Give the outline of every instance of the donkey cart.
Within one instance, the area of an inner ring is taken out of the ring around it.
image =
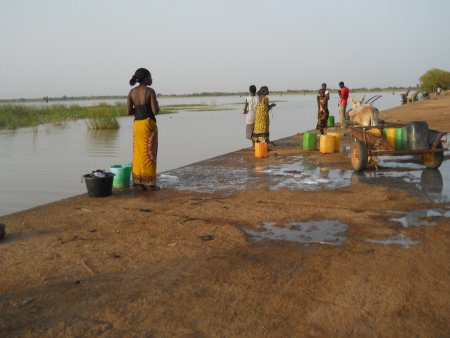
[[[447,135],[445,133],[429,129],[427,123],[422,121],[403,124],[395,124],[385,123],[381,126],[371,127],[363,127],[357,126],[351,127],[351,137],[352,141],[351,154],[351,163],[354,171],[364,171],[369,163],[376,164],[378,156],[382,156],[389,155],[394,156],[419,155],[426,168],[435,169],[439,167],[443,161],[445,148],[443,146],[442,138]],[[397,138],[397,134],[402,135]],[[399,128],[399,132],[395,131]]]

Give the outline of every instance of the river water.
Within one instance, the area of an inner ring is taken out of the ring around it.
[[[132,159],[132,117],[121,117],[119,130],[89,130],[84,120],[68,122],[64,127],[46,125],[35,128],[21,128],[14,131],[8,130],[0,130],[0,216],[23,210],[86,192],[85,184],[81,182],[81,176],[96,169],[108,169],[111,165],[130,163]],[[159,99],[160,105],[179,104],[195,104],[204,103],[215,106],[219,110],[196,112],[181,111],[175,114],[158,116],[159,141],[158,160],[158,173],[159,173],[250,146],[250,142],[245,139],[245,116],[240,112],[244,105],[245,97],[230,96],[226,97],[165,98]],[[287,137],[316,127],[316,102],[315,95],[270,95],[270,102],[275,101],[277,105],[270,114],[270,131],[272,140]],[[374,105],[381,110],[398,105],[401,101],[398,95],[385,93]],[[329,103],[330,115],[334,115],[337,121],[337,96],[333,95]],[[89,101],[79,101],[71,104],[96,104],[101,102]],[[376,94],[366,94],[366,99]]]

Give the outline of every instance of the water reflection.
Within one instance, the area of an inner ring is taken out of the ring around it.
[[[428,169],[400,171],[379,171],[357,172],[353,172],[351,180],[353,184],[362,183],[386,186],[407,191],[427,200],[435,202],[445,202],[450,200],[450,184],[449,169],[447,169],[449,161],[446,161],[442,168],[446,170],[444,176],[440,169]]]
[[[114,130],[89,130],[87,133],[88,141],[86,150],[89,155],[94,157],[98,156],[111,157],[115,157],[119,148],[119,130],[112,129]]]

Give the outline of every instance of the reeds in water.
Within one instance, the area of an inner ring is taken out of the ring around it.
[[[44,124],[50,124],[56,127],[65,127],[67,122],[71,120],[86,119],[86,123],[89,129],[116,129],[120,128],[118,117],[127,115],[125,103],[118,102],[114,105],[103,103],[93,106],[82,106],[75,104],[69,106],[64,104],[49,104],[40,106],[19,104],[0,104],[0,129],[14,129],[24,127],[33,127]],[[162,106],[159,114],[168,114],[180,111],[211,111],[219,109],[221,107],[205,104],[176,104],[172,105]]]

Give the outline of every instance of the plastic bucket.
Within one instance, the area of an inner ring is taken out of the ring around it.
[[[329,153],[333,153],[334,151],[334,149],[335,137],[330,135],[321,135],[320,138],[320,153],[325,153],[323,154]]]
[[[334,152],[338,152],[340,151],[341,141],[341,134],[337,132],[329,132],[326,134],[334,137]]]
[[[268,143],[258,142],[256,143],[255,144],[255,157],[258,158],[264,158],[268,157]]]
[[[367,130],[367,132],[380,136],[381,136],[382,132],[381,134],[381,129],[377,128],[371,128]]]
[[[396,128],[384,128],[383,130],[383,134],[387,142],[395,149],[395,132]]]
[[[316,150],[317,144],[317,134],[315,133],[305,132],[303,135],[303,150],[307,151]]]
[[[429,148],[428,136],[429,132],[428,125],[426,121],[415,121],[407,124],[407,141],[408,149],[415,150],[421,150]]]
[[[110,167],[110,171],[115,174],[113,182],[113,187],[116,188],[128,188],[130,185],[131,168],[131,164],[128,164],[124,165],[114,165]]]
[[[88,193],[92,197],[104,197],[112,195],[112,189],[114,176],[113,175],[102,177],[98,177],[91,174],[87,174],[82,176],[85,181]]]
[[[334,120],[334,116],[329,116],[327,122],[327,127],[329,128],[334,127],[335,122]]]
[[[395,149],[398,150],[404,150],[408,149],[407,142],[407,129],[405,128],[396,128],[395,133]]]

